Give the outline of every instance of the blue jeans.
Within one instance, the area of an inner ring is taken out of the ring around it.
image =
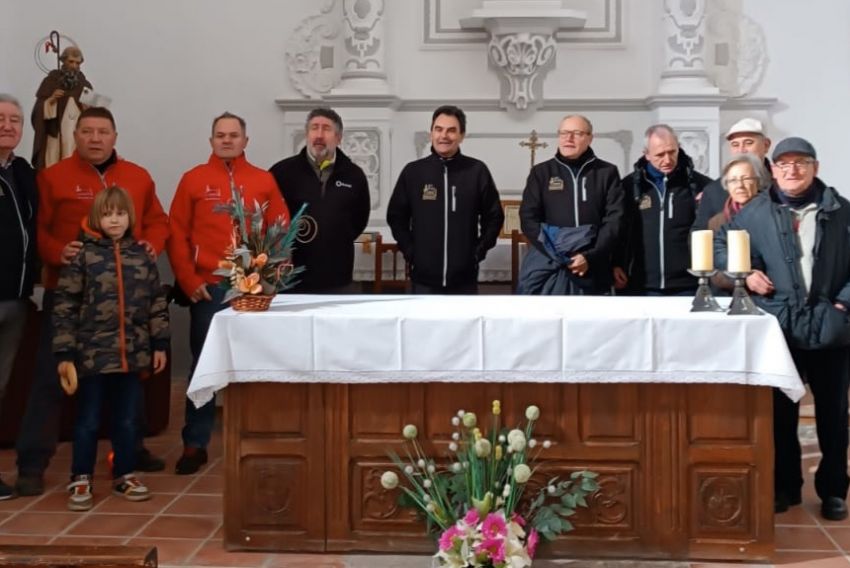
[[[80,378],[77,394],[78,402],[78,409],[74,432],[72,467],[72,475],[93,474],[96,459],[101,410],[103,406],[104,396],[108,397],[112,415],[111,438],[114,455],[112,474],[115,479],[134,471],[136,463],[137,415],[138,401],[142,393],[140,379],[138,373],[110,373],[84,376]]]
[[[65,395],[61,388],[57,372],[57,363],[52,352],[52,338],[53,334],[52,313],[55,300],[54,290],[44,290],[42,318],[38,342],[34,374],[25,412],[21,421],[18,437],[16,441],[17,465],[19,476],[30,477],[43,477],[51,459],[55,453],[58,442],[61,411]],[[135,414],[143,424],[137,428],[136,450],[141,449],[145,431],[144,422],[144,395],[137,397],[138,409]]]
[[[221,302],[226,292],[218,286],[208,285],[208,290],[213,300],[208,301],[200,301],[189,306],[190,312],[190,349],[192,357],[191,367],[189,376],[190,382],[198,361],[212,320],[215,313],[229,307]],[[215,419],[215,397],[198,409],[187,396],[185,403],[185,424],[182,430],[183,447],[204,449],[208,446],[214,425]]]

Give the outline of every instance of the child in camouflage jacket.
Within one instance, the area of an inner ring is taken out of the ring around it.
[[[68,507],[75,511],[85,511],[93,506],[91,487],[97,451],[97,436],[103,399],[107,396],[112,414],[111,435],[114,454],[113,473],[113,493],[132,501],[141,501],[151,498],[148,489],[135,475],[135,449],[137,434],[137,411],[142,393],[139,374],[152,369],[155,374],[165,368],[169,334],[167,302],[149,246],[134,240],[132,234],[135,217],[132,201],[126,191],[118,187],[110,187],[97,194],[88,217],[83,220],[80,240],[83,244],[78,254],[61,270],[52,317],[54,322],[53,351],[59,364],[59,375],[67,375],[71,364],[79,375],[78,412],[74,432],[73,455]]]

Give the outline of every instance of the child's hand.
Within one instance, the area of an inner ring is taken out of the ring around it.
[[[73,395],[76,390],[78,385],[77,374],[74,364],[69,361],[63,361],[58,364],[57,371],[60,379],[60,383],[64,391],[69,395]]]
[[[165,368],[167,361],[167,355],[165,351],[154,351],[153,356],[153,371],[155,374],[161,372]]]

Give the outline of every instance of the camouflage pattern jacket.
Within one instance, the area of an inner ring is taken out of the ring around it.
[[[85,225],[81,239],[83,247],[70,264],[62,268],[56,292],[53,314],[53,351],[58,361],[73,361],[81,376],[108,373],[148,371],[152,365],[152,351],[167,350],[169,342],[169,321],[166,297],[161,286],[156,264],[148,255],[143,246],[129,237],[115,241],[92,232]]]

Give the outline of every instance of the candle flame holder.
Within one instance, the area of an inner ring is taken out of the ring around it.
[[[731,304],[728,311],[728,315],[760,315],[765,313],[757,307],[747,292],[745,282],[746,279],[752,271],[744,272],[726,272],[726,275],[733,279],[734,285]]]
[[[725,311],[719,305],[714,297],[708,284],[708,279],[716,273],[716,268],[708,271],[687,269],[689,273],[698,278],[698,286],[692,304],[691,312],[720,312]]]

